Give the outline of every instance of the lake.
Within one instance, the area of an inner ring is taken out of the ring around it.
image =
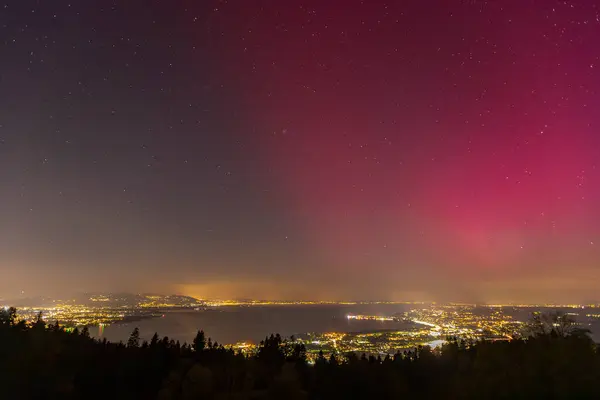
[[[346,319],[348,314],[390,315],[407,311],[411,306],[398,304],[364,305],[360,305],[258,306],[228,306],[206,311],[188,311],[168,312],[161,318],[154,318],[128,323],[91,328],[90,333],[94,336],[100,338],[106,337],[109,341],[126,341],[133,329],[138,326],[142,340],[149,340],[156,331],[161,338],[165,336],[183,342],[191,342],[198,330],[203,329],[207,336],[223,344],[231,344],[243,341],[258,342],[271,333],[278,333],[284,336],[309,332],[326,332],[331,331],[350,332],[380,329],[407,329],[413,324],[401,322],[359,321]]]
[[[358,305],[290,305],[268,306],[226,306],[204,311],[180,311],[166,312],[162,318],[145,319],[129,323],[122,323],[101,327],[90,327],[90,332],[94,337],[103,338],[113,342],[126,341],[134,328],[138,326],[142,340],[150,340],[155,332],[161,337],[167,336],[172,339],[190,343],[200,329],[204,330],[207,336],[222,344],[231,344],[244,341],[257,343],[271,333],[278,333],[285,337],[297,334],[312,332],[354,332],[387,329],[407,330],[414,326],[410,322],[352,320],[347,318],[347,314],[355,314],[389,316],[425,306],[397,304],[360,304]],[[526,321],[533,309],[523,308],[508,308],[503,311],[519,320]],[[592,338],[600,343],[600,319],[585,320],[584,327],[592,330]],[[575,310],[582,313],[579,317],[584,317],[587,311],[583,310]],[[554,309],[541,309],[546,313]],[[564,312],[572,312],[572,309],[563,309]]]

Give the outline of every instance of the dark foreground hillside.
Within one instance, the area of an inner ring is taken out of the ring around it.
[[[13,309],[0,312],[0,399],[291,399],[571,399],[600,399],[600,355],[596,346],[585,333],[560,324],[545,324],[538,320],[531,337],[507,342],[465,344],[452,341],[436,353],[424,348],[383,359],[349,356],[327,359],[320,357],[314,366],[307,366],[304,347],[271,335],[262,344],[256,356],[246,357],[204,339],[203,333],[199,333],[191,346],[155,336],[150,343],[140,343],[136,330],[126,345],[91,340],[86,329],[67,333],[57,324],[47,327],[42,320],[32,326],[17,322]]]

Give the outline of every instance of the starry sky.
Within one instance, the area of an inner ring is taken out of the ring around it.
[[[54,1],[7,0],[0,4],[0,273],[0,297],[85,291],[143,291],[176,292],[207,298],[504,301],[584,301],[600,299],[600,110],[600,5],[594,0],[408,0],[404,1],[264,0],[174,0]]]

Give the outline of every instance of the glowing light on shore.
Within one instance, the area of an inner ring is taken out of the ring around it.
[[[394,317],[379,316],[359,315],[353,315],[349,314],[346,316],[348,320],[363,320],[382,321],[380,322],[389,321],[394,321],[398,320]]]
[[[436,325],[428,322],[417,320],[412,320],[414,323],[428,326],[436,328],[439,327]]]

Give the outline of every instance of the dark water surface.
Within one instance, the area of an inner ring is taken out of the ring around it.
[[[271,333],[279,333],[283,336],[312,332],[349,332],[370,331],[382,329],[393,329],[402,330],[411,328],[413,324],[404,322],[378,321],[360,321],[347,319],[347,314],[355,314],[389,316],[416,308],[427,307],[418,305],[388,304],[360,304],[362,305],[260,306],[228,306],[206,311],[186,311],[168,312],[161,318],[146,319],[129,323],[116,324],[108,326],[91,328],[90,333],[96,337],[104,337],[113,342],[126,341],[133,329],[138,326],[142,340],[149,340],[155,332],[161,337],[167,336],[181,342],[191,342],[198,330],[203,329],[209,337],[223,344],[231,344],[243,341],[249,341],[257,343]],[[563,312],[578,312],[578,321],[585,322],[582,327],[592,330],[592,337],[596,342],[600,342],[600,320],[585,318],[589,310],[562,309]],[[530,318],[531,312],[536,310],[528,308],[518,308],[514,309],[509,307],[503,311],[517,320],[526,321]],[[540,309],[539,311],[549,312],[557,309]],[[490,312],[486,308],[475,312]]]
[[[258,342],[271,333],[279,333],[283,336],[309,332],[319,332],[338,331],[349,332],[380,329],[406,329],[412,325],[409,323],[347,320],[346,315],[351,314],[363,314],[388,316],[406,311],[412,306],[399,304],[385,305],[324,305],[302,306],[229,306],[207,311],[186,311],[166,313],[162,318],[147,319],[125,324],[118,324],[102,327],[93,327],[90,332],[97,337],[105,337],[110,341],[126,341],[133,329],[138,326],[142,339],[149,340],[154,333],[184,342],[191,342],[197,331],[202,328],[212,339],[224,344],[246,341]]]

